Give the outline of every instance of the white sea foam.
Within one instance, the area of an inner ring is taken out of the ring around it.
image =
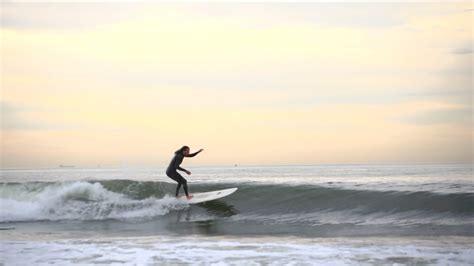
[[[58,263],[62,265],[77,264],[131,264],[136,265],[159,264],[193,264],[200,263],[206,265],[299,265],[303,264],[316,265],[333,265],[402,264],[469,265],[474,259],[472,251],[473,245],[469,238],[461,241],[453,240],[417,240],[394,238],[356,240],[352,239],[319,239],[313,240],[293,238],[267,238],[257,239],[253,238],[171,237],[156,237],[150,238],[80,240],[69,240],[42,242],[28,241],[6,241],[0,242],[0,262],[9,265],[36,265]],[[442,241],[449,241],[448,246]]]
[[[172,197],[166,197],[159,199],[152,197],[141,200],[136,200],[128,198],[122,194],[112,192],[105,189],[100,183],[76,182],[71,183],[59,183],[42,187],[35,187],[27,189],[12,189],[12,187],[5,188],[0,189],[0,222],[21,221],[50,220],[66,220],[70,219],[79,220],[127,219],[134,218],[149,218],[165,214],[174,209],[182,209],[188,206]]]

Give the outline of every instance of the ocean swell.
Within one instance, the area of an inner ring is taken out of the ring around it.
[[[463,225],[472,226],[474,215],[474,193],[462,193],[440,194],[429,192],[410,192],[331,188],[314,185],[294,185],[243,183],[239,184],[231,183],[207,184],[190,184],[191,192],[209,191],[231,187],[240,187],[237,192],[219,201],[198,205],[192,208],[203,208],[210,213],[220,213],[219,219],[224,218],[231,222],[253,221],[270,225],[275,224],[295,224],[307,225],[344,224],[362,225],[373,224],[407,225],[426,224]],[[145,182],[129,180],[109,180],[101,181],[0,183],[0,222],[54,220],[158,219],[172,211],[186,209],[191,207],[171,197],[175,188],[175,184],[159,182]]]

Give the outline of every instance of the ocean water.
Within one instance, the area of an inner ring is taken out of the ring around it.
[[[191,167],[193,175],[187,176],[190,193],[238,187],[237,192],[222,199],[196,205],[190,205],[176,200],[173,196],[176,184],[165,176],[163,168],[77,169],[73,168],[49,169],[1,170],[0,197],[0,264],[10,265],[73,264],[152,264],[259,265],[352,265],[408,264],[474,265],[474,191],[473,164],[450,164],[446,165],[333,165],[313,166]]]

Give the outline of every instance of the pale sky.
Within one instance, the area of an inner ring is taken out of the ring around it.
[[[204,148],[206,152],[184,163],[188,165],[234,165],[369,163],[467,163],[473,160],[472,66],[473,62],[473,5],[467,3],[333,3],[240,3],[147,4],[117,3],[1,3],[1,167],[54,167],[59,165],[94,166],[116,166],[122,164],[156,166],[166,165],[176,149],[186,144],[193,150]]]

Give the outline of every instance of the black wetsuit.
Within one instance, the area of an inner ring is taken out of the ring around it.
[[[176,191],[176,197],[178,196],[181,185],[183,185],[183,186],[186,196],[188,196],[187,181],[187,180],[180,175],[177,171],[178,170],[182,171],[186,171],[186,169],[180,167],[180,165],[185,157],[182,153],[178,151],[175,154],[168,167],[166,171],[167,176],[179,183],[178,184]],[[200,152],[196,152],[185,156],[187,157],[193,157],[199,153]]]

